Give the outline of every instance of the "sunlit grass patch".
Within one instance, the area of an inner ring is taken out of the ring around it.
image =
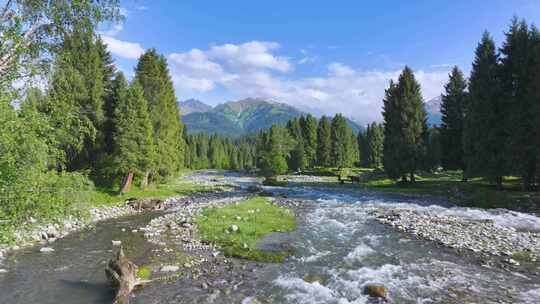
[[[226,206],[221,208],[210,208],[203,210],[203,214],[196,218],[196,222],[201,238],[215,243],[219,245],[223,248],[225,255],[259,261],[278,262],[283,261],[291,252],[274,253],[266,252],[257,249],[257,242],[263,237],[274,232],[289,232],[296,229],[296,222],[294,213],[288,208],[280,207],[270,203],[266,198],[260,197],[256,197],[240,203]]]

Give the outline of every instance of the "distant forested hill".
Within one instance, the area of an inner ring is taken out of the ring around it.
[[[183,116],[182,119],[187,128],[190,133],[216,133],[227,136],[236,137],[256,132],[262,129],[266,129],[275,124],[284,124],[291,119],[305,114],[307,114],[291,106],[281,103],[274,102],[253,98],[248,98],[237,101],[232,101],[221,104],[213,108],[199,101],[191,100],[180,103],[180,110]],[[349,124],[356,133],[362,128],[349,119]]]

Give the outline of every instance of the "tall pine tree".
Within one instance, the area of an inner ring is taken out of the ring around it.
[[[344,117],[340,114],[336,114],[332,120],[331,125],[331,134],[330,138],[331,146],[331,164],[336,167],[341,168],[347,168],[352,167],[356,159],[357,144],[355,143],[356,139],[353,134]]]
[[[449,77],[449,81],[445,86],[445,92],[442,96],[441,112],[442,116],[442,123],[440,129],[440,135],[442,159],[442,167],[448,170],[464,169],[463,150],[463,138],[464,110],[467,97],[466,88],[466,81],[461,71],[457,66],[453,68]]]
[[[114,139],[116,144],[114,156],[117,172],[122,176],[121,193],[129,192],[134,176],[137,175],[141,177],[141,181],[143,188],[146,184],[146,173],[153,165],[155,151],[152,136],[152,126],[142,88],[139,83],[135,80],[127,92],[125,96],[119,99],[115,110],[116,124]]]
[[[322,116],[319,122],[317,129],[317,148],[316,153],[317,165],[324,167],[328,167],[331,166],[331,125],[329,120],[326,116]]]
[[[179,110],[175,95],[173,86],[165,58],[157,53],[154,49],[150,49],[140,57],[136,70],[136,78],[143,88],[145,98],[148,104],[148,108],[153,127],[153,137],[157,152],[155,166],[151,171],[154,177],[161,178],[167,178],[174,174],[182,167],[183,163],[184,149],[182,137],[182,131],[183,127],[181,123]]]
[[[384,161],[384,166],[387,173],[390,177],[395,178],[401,177],[402,180],[406,180],[406,176],[409,175],[410,181],[415,182],[414,172],[420,168],[425,156],[426,114],[424,107],[419,84],[416,80],[413,72],[409,67],[405,67],[398,79],[397,85],[391,82],[385,96],[383,114],[385,124]]]
[[[501,52],[500,78],[504,105],[509,115],[507,126],[509,130],[508,146],[509,150],[508,159],[512,159],[512,166],[511,170],[522,177],[523,190],[530,190],[535,182],[537,162],[538,142],[534,140],[537,136],[536,114],[534,110],[535,104],[539,102],[528,93],[536,80],[532,77],[535,73],[534,52],[539,41],[535,41],[534,33],[529,31],[527,23],[514,18],[505,39]]]
[[[501,95],[500,82],[498,76],[499,70],[495,44],[489,33],[485,32],[475,52],[475,56],[469,81],[469,100],[467,104],[465,115],[464,142],[464,152],[466,167],[466,177],[481,176],[495,183],[501,188],[503,176],[508,173],[507,151],[505,149],[507,143],[508,133],[506,106],[505,102]]]

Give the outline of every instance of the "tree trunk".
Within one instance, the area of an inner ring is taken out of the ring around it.
[[[496,179],[496,185],[497,189],[502,190],[503,188],[503,184],[502,186],[503,181],[503,177],[501,176],[497,176]]]
[[[141,189],[143,189],[147,188],[149,184],[149,180],[150,172],[148,171],[147,170],[142,178],[141,183]]]
[[[415,182],[415,177],[414,172],[410,172],[410,182],[413,183]]]
[[[115,257],[110,260],[105,270],[106,275],[109,281],[117,290],[116,295],[112,304],[129,304],[129,295],[131,292],[139,283],[136,276],[138,269],[137,265],[127,259],[124,254],[122,247],[120,249]]]
[[[403,176],[402,174],[401,181],[402,183],[406,183],[407,182],[407,178],[405,174]]]
[[[129,172],[123,177],[120,192],[122,193],[126,193],[130,191],[131,186],[133,179],[133,172]]]
[[[525,191],[531,191],[533,188],[534,181],[536,173],[536,160],[535,158],[528,160],[526,171],[523,177],[522,178],[522,190]]]

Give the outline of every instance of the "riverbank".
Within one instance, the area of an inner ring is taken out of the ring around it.
[[[163,199],[168,200],[174,200],[179,197],[199,193],[223,190],[227,185],[204,185],[186,180],[180,177],[167,183],[152,185],[147,189],[143,190],[136,187],[128,193],[119,195],[114,190],[106,188],[99,188],[80,195],[86,198],[78,202],[62,216],[50,218],[46,217],[37,219],[30,216],[26,221],[10,229],[0,229],[2,233],[0,240],[7,240],[0,244],[0,266],[10,251],[33,245],[41,245],[44,249],[48,245],[65,236],[102,220],[124,216],[140,212],[126,205],[126,201],[130,198],[136,198],[140,199],[147,198]]]
[[[334,168],[318,168],[304,172],[306,178],[300,179],[293,176],[284,176],[289,180],[296,183],[308,183],[317,182],[327,187],[336,187],[362,189],[419,196],[441,197],[459,206],[483,208],[483,209],[502,208],[527,213],[540,214],[540,192],[522,191],[520,180],[515,177],[505,177],[502,190],[498,189],[493,185],[479,178],[470,179],[466,182],[462,181],[462,173],[458,171],[444,171],[436,173],[429,173],[423,172],[416,174],[416,183],[400,183],[388,178],[383,172],[365,168],[356,168],[350,171],[350,175],[360,176],[360,181],[356,183],[349,182],[340,185],[336,176],[339,172]]]

